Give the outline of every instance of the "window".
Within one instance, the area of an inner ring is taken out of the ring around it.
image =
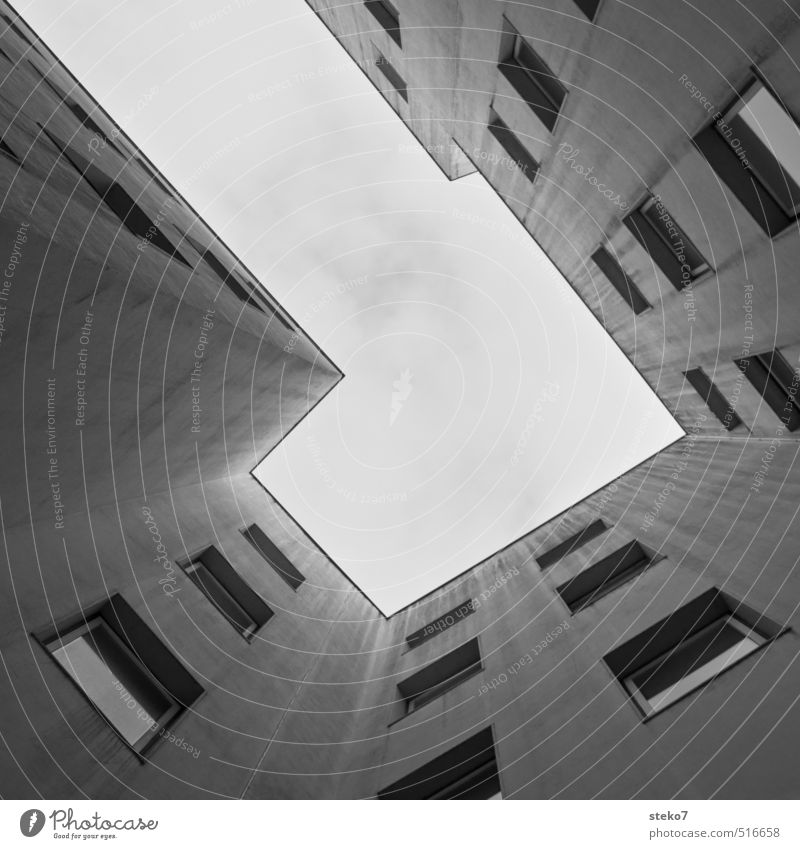
[[[609,528],[602,519],[597,519],[592,523],[542,554],[535,557],[541,569],[546,569],[605,532]]]
[[[489,131],[500,144],[514,163],[530,181],[534,181],[539,165],[516,136],[496,113],[492,111],[490,115]]]
[[[91,611],[85,611],[41,640],[47,650],[98,711],[128,745],[140,751],[159,736],[160,732],[187,706],[194,702],[203,692],[200,686],[122,598],[115,594],[110,600]]]
[[[248,292],[238,281],[234,276],[233,272],[228,271],[224,265],[210,249],[205,249],[188,235],[184,235],[184,239],[192,245],[201,257],[215,273],[226,287],[242,302],[264,312],[264,308],[254,299],[252,291]]]
[[[9,158],[19,165],[20,159],[8,144],[4,140],[0,138],[0,154],[1,154]]]
[[[61,143],[45,129],[41,129],[80,174],[114,214],[131,233],[152,244],[183,264],[189,267],[189,264],[154,223],[148,215],[134,200],[127,191],[93,163],[88,161],[79,154]]]
[[[490,727],[481,731],[379,792],[378,799],[486,799],[501,799],[502,795],[492,732]]]
[[[482,669],[481,657],[477,638],[474,638],[430,664],[398,684],[398,688],[404,700],[407,714],[414,711],[449,691],[476,674]]]
[[[22,19],[18,16],[13,20],[8,15],[0,13],[0,19],[6,22],[7,28],[0,35],[1,36],[5,36],[8,29],[12,31],[27,44],[31,44],[31,40],[19,27],[14,21],[18,21],[22,22]]]
[[[408,103],[408,95],[406,82],[381,52],[375,49],[375,63],[383,75],[403,99]]]
[[[650,305],[637,287],[611,255],[604,247],[599,247],[592,256],[592,259],[611,284],[634,312],[638,315],[649,309]]]
[[[285,556],[280,550],[269,538],[257,524],[252,524],[241,531],[241,532],[248,541],[288,585],[295,591],[304,583],[305,577]]]
[[[596,16],[597,10],[600,4],[600,0],[575,0],[576,5],[590,21],[594,20]]]
[[[625,224],[678,291],[687,287],[711,270],[709,265],[701,254],[674,220],[657,195],[653,196],[625,218]]]
[[[741,420],[723,395],[700,367],[683,372],[688,381],[701,397],[706,404],[729,432],[742,424]]]
[[[475,609],[474,599],[469,599],[406,637],[406,640],[409,650],[416,648],[428,640],[456,624],[466,617],[474,613]]]
[[[365,5],[368,10],[396,43],[402,48],[402,42],[399,18],[399,14],[392,4],[386,0],[365,0]]]
[[[634,702],[644,715],[648,716],[668,707],[705,684],[782,632],[778,625],[713,588],[607,655],[605,661],[626,689]]]
[[[503,18],[504,36],[502,43],[499,70],[517,92],[527,103],[548,130],[552,131],[567,93],[566,89],[545,63],[507,19]]]
[[[252,590],[215,546],[210,546],[186,562],[180,564],[186,573],[201,591],[245,639],[250,640],[255,632],[272,617],[273,612],[263,600]]]
[[[654,562],[652,557],[646,552],[638,541],[633,541],[585,569],[569,581],[558,587],[557,591],[569,608],[571,612],[575,613],[588,606],[635,577],[645,570]]]
[[[695,137],[695,143],[721,178],[768,235],[777,235],[800,213],[800,129],[793,118],[764,84],[754,78],[731,106],[708,127]]]
[[[737,366],[791,433],[800,427],[800,404],[797,397],[800,379],[797,373],[778,350],[735,360]]]

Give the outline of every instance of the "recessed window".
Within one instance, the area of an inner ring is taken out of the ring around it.
[[[729,432],[742,424],[741,420],[730,405],[725,397],[711,380],[707,376],[702,368],[696,368],[684,372],[685,377],[710,409]]]
[[[776,235],[793,221],[800,211],[800,129],[794,119],[765,85],[754,78],[728,110],[695,138],[695,142],[722,179],[755,219],[769,235]]]
[[[534,180],[538,171],[539,165],[518,138],[498,115],[493,110],[490,114],[490,122],[488,126],[488,130],[504,149],[512,163],[523,172],[530,181]]]
[[[389,61],[379,50],[375,49],[375,63],[382,74],[403,99],[408,103],[408,95],[406,82]]]
[[[416,710],[443,695],[479,672],[482,668],[480,652],[477,638],[473,638],[461,646],[445,655],[398,684],[398,688],[404,700],[407,713]]]
[[[365,0],[365,6],[396,43],[402,48],[402,42],[399,18],[399,13],[392,4],[386,0]]]
[[[8,28],[21,38],[27,45],[32,43],[30,39],[8,15],[0,13],[0,19],[6,22]],[[14,20],[23,21],[19,16]],[[0,35],[3,36],[7,33],[3,32]]]
[[[595,19],[601,0],[575,0],[575,4],[591,22]]]
[[[800,384],[800,376],[784,357],[778,349],[765,353],[735,360],[737,366],[783,423],[789,432],[800,428],[800,404],[797,395]]]
[[[210,546],[187,561],[180,564],[188,576],[208,599],[244,638],[250,640],[255,632],[272,618],[273,612],[263,600],[252,590],[215,546]]]
[[[625,224],[679,292],[712,270],[710,265],[673,218],[658,196],[652,196],[637,209],[625,217]]]
[[[19,158],[13,150],[4,140],[0,139],[0,154],[1,154],[12,160],[17,164],[20,164],[21,160]]]
[[[59,628],[57,633],[41,640],[48,651],[99,712],[128,745],[139,751],[156,738],[181,710],[199,697],[203,690],[177,660],[121,597],[115,594],[107,603],[73,618],[73,623]]]
[[[258,552],[283,580],[295,591],[304,583],[305,577],[288,559],[281,551],[269,538],[257,524],[252,524],[241,531],[243,535]]]
[[[567,90],[544,62],[510,22],[504,17],[504,36],[502,43],[499,69],[522,99],[526,102],[548,130],[552,131],[566,96]]]
[[[537,563],[541,569],[549,568],[563,558],[568,556],[593,539],[606,532],[609,528],[602,519],[598,519],[587,526],[551,548],[542,554],[536,556]]]
[[[777,624],[715,589],[707,592],[607,655],[605,661],[622,683],[641,712],[647,716],[666,708],[707,683],[781,633]]]
[[[187,234],[183,237],[190,243],[223,283],[239,300],[265,313],[265,311],[261,304],[257,302],[252,292],[247,290],[235,277],[233,272],[228,270],[225,266],[217,257],[211,248],[206,249]]]
[[[416,648],[464,619],[475,611],[474,599],[468,599],[454,608],[406,637],[406,640],[409,650]]]
[[[440,799],[485,800],[502,798],[498,767],[491,728],[486,728],[379,792],[378,799]]]
[[[592,259],[614,288],[637,315],[642,313],[649,309],[650,305],[635,284],[612,256],[604,247],[599,247],[592,256]]]
[[[732,616],[725,616],[685,639],[667,653],[624,680],[625,685],[644,713],[651,713],[667,707],[714,677],[740,659],[757,649],[765,639]]]
[[[585,569],[569,581],[558,587],[557,591],[569,608],[572,613],[576,613],[636,577],[653,563],[653,558],[644,549],[638,541],[633,541]]]
[[[48,131],[42,128],[48,137],[113,213],[129,231],[144,241],[152,244],[183,264],[190,268],[188,263],[167,238],[161,230],[120,184],[115,181],[93,163],[89,161],[72,149],[60,142]]]

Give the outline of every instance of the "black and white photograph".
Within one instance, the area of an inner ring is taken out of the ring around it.
[[[18,0],[0,6],[0,846],[27,845],[27,839],[118,840],[130,845],[216,847],[236,840],[370,847],[382,830],[391,846],[454,840],[456,823],[473,844],[800,846],[800,0]],[[522,801],[509,808],[419,806],[417,800]]]

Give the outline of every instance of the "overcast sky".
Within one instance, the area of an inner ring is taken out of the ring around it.
[[[302,0],[161,2],[96,0],[18,0],[17,8],[119,123],[342,369],[347,377],[258,469],[261,481],[386,614],[402,607],[548,519],[679,437],[682,431],[595,320],[479,175],[449,183]]]

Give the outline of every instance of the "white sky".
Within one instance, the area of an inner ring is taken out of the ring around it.
[[[478,174],[449,182],[302,0],[146,2],[31,0],[16,7],[127,132],[342,369],[347,377],[257,470],[261,481],[386,614],[394,612],[553,516],[682,435],[681,430],[605,332]],[[404,397],[391,422],[393,391]]]

